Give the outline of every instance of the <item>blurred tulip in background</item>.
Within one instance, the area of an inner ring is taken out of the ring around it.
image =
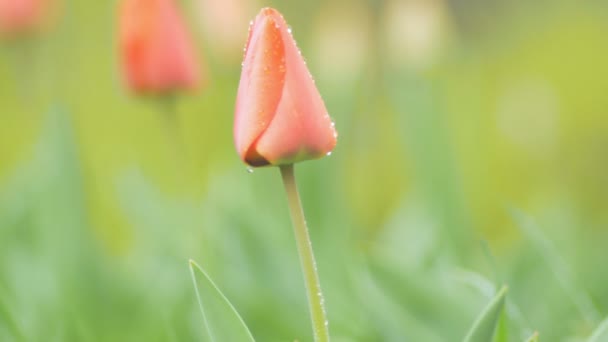
[[[130,89],[137,93],[152,94],[160,94],[193,89],[199,84],[201,77],[199,63],[196,57],[192,39],[180,14],[177,0],[123,0],[121,4],[119,26],[119,51],[125,79]]]

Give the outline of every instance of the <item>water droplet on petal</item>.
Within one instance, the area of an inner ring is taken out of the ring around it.
[[[287,29],[288,33],[292,34],[292,29],[289,25]]]
[[[332,155],[332,151],[330,151],[326,153],[326,156],[331,156]]]

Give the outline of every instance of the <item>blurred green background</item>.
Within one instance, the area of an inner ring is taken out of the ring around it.
[[[298,165],[297,172],[330,317],[330,330],[335,341],[459,341],[499,285],[509,284],[509,301],[499,329],[502,341],[521,341],[537,329],[543,341],[584,341],[608,313],[608,39],[608,6],[605,1],[359,0],[310,1],[180,0],[209,83],[198,91],[181,96],[173,123],[167,122],[156,101],[132,97],[122,83],[116,49],[116,1],[64,0],[53,28],[33,39],[0,44],[0,341],[204,341],[202,322],[188,268],[188,259],[194,259],[205,268],[242,315],[258,341],[310,341],[312,337],[301,273],[279,172],[271,167],[248,172],[235,153],[232,141],[233,111],[248,23],[264,5],[280,10],[290,25],[340,134],[337,148],[330,158]]]

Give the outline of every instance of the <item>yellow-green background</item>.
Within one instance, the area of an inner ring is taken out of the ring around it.
[[[311,341],[303,284],[278,169],[264,168],[248,174],[232,145],[232,117],[247,23],[262,6],[275,6],[287,19],[339,131],[339,143],[331,157],[298,165],[297,171],[327,303],[331,331],[336,341],[458,341],[499,284],[509,284],[509,302],[501,327],[501,341],[520,341],[537,329],[543,341],[583,341],[608,313],[608,39],[608,5],[603,1],[413,1],[236,1],[246,18],[239,44],[216,39],[229,26],[205,27],[196,0],[180,1],[209,84],[178,98],[177,115],[168,123],[157,100],[136,98],[123,87],[116,49],[116,1],[64,0],[49,31],[29,40],[4,42],[0,45],[0,340],[55,341],[125,341],[204,340],[204,333],[186,261],[191,258],[202,264],[234,304],[259,341]]]

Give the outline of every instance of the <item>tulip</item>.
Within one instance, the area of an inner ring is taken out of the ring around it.
[[[331,152],[336,144],[337,134],[321,97],[291,34],[291,30],[279,12],[271,8],[264,8],[260,13],[250,27],[236,103],[234,131],[236,149],[242,160],[251,166],[273,165],[278,166],[321,157]]]
[[[181,89],[192,89],[196,87],[199,81],[197,64],[192,43],[185,26],[179,14],[174,0],[124,0],[120,12],[119,44],[122,67],[128,85],[135,93],[152,94],[160,94],[171,93]]]
[[[279,167],[285,188],[293,224],[297,247],[303,272],[315,342],[329,342],[328,322],[316,264],[295,178],[294,163],[306,160],[319,158],[330,153],[336,145],[337,134],[320,95],[291,34],[291,30],[279,12],[271,8],[264,8],[250,26],[249,37],[246,45],[242,72],[237,94],[234,129],[235,144],[238,153],[243,161],[253,167],[271,165]]]
[[[49,0],[0,0],[0,35],[7,36],[12,36],[35,32],[43,26],[49,11]]]

